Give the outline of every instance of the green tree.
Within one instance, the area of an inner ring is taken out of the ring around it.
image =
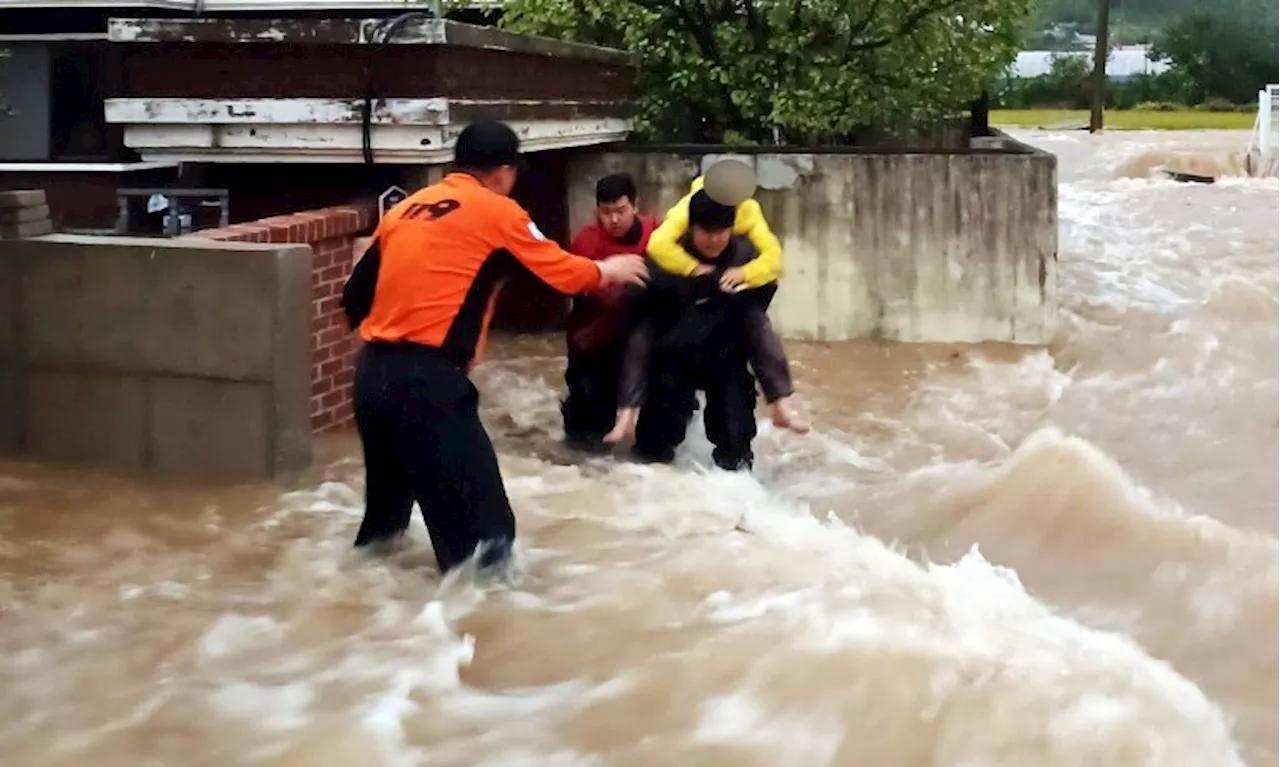
[[[681,122],[695,126],[688,138],[704,141],[816,144],[842,143],[862,130],[920,126],[961,112],[1016,55],[1020,34],[1033,0],[511,0],[504,8],[503,24],[512,30],[622,48],[634,54],[637,63],[636,102],[638,131],[650,137],[670,138]]]
[[[1262,87],[1277,77],[1276,5],[1272,4],[1268,17],[1246,16],[1223,10],[1196,10],[1180,16],[1164,29],[1153,48],[1153,55],[1170,60],[1171,69],[1182,75],[1188,83],[1190,103],[1202,103],[1210,99],[1222,99],[1241,104],[1251,102]]]
[[[1114,45],[1150,44],[1160,31],[1178,17],[1205,7],[1212,7],[1216,13],[1237,15],[1265,26],[1269,15],[1271,33],[1275,30],[1276,0],[1150,0],[1110,0],[1110,40]],[[1091,35],[1095,32],[1099,0],[1038,0],[1027,26],[1024,47],[1029,49],[1056,48],[1044,34],[1054,28],[1069,28],[1077,32]]]

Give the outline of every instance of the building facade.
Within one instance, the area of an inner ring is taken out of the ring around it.
[[[0,0],[0,99],[0,188],[46,188],[56,224],[63,230],[149,234],[164,232],[163,219],[172,212],[150,193],[173,190],[181,220],[170,229],[196,228],[374,197],[393,183],[411,190],[437,176],[450,157],[457,132],[474,118],[495,117],[511,122],[537,161],[517,192],[553,234],[564,228],[554,209],[562,207],[564,152],[573,148],[617,142],[629,132],[624,106],[631,73],[625,54],[611,50],[511,34],[493,27],[437,19],[426,5],[350,0],[346,3],[146,0],[132,4],[48,3],[41,0]]]

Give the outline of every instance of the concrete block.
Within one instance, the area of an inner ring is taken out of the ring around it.
[[[53,239],[15,243],[25,256],[21,320],[28,362],[38,366],[88,365],[121,372],[144,372],[143,358],[149,327],[145,310],[149,291],[146,282],[147,263],[143,254],[132,248],[94,247]]]
[[[308,245],[276,248],[275,297],[275,319],[272,342],[274,367],[270,421],[273,435],[272,464],[273,472],[285,472],[304,468],[310,463],[312,454],[312,431],[310,417],[312,350],[312,326],[311,249]]]
[[[272,394],[270,385],[181,378],[158,378],[151,379],[150,388],[149,447],[152,473],[155,477],[212,480],[256,480],[271,476],[271,441],[269,429]]]
[[[306,245],[264,245],[207,241],[55,235],[38,240],[0,242],[0,449],[21,449],[41,458],[163,477],[254,480],[305,467],[311,458],[310,402],[312,327],[311,248]]]
[[[22,369],[14,360],[0,358],[0,454],[17,453],[23,446],[22,422],[23,404],[23,384]]]
[[[272,359],[275,324],[277,279],[275,274],[281,252],[296,253],[300,247],[310,258],[308,246],[286,245],[255,245],[209,241],[187,241],[182,248],[156,248],[154,258],[148,259],[147,331],[142,363],[148,371],[243,381],[270,381],[274,371]]]
[[[15,361],[21,357],[21,347],[19,343],[21,336],[19,322],[21,314],[20,303],[23,269],[20,254],[6,243],[0,243],[0,363],[7,361]]]
[[[25,378],[23,433],[25,450],[35,456],[62,462],[90,465],[129,473],[141,473],[147,466],[146,422],[147,387],[144,380],[136,376],[92,373],[81,370],[57,371],[32,371]]]
[[[306,245],[263,245],[212,241],[54,235],[43,239],[2,244],[26,260],[21,301],[28,359],[39,365],[92,364],[120,371],[186,375],[237,380],[269,381],[273,375],[272,346],[274,335],[277,256],[284,251],[310,253]]]
[[[24,357],[20,341],[22,334],[19,324],[20,312],[19,300],[22,270],[19,255],[0,243],[0,453],[16,453],[22,448],[23,374],[25,367]]]
[[[5,225],[46,220],[50,219],[50,208],[46,205],[9,208],[0,208],[0,225]]]
[[[30,221],[15,223],[0,223],[0,239],[10,240],[31,238],[44,236],[52,233],[54,229],[52,222],[47,219],[42,220]]]
[[[42,188],[37,190],[12,190],[0,191],[0,209],[41,206],[47,204],[46,194]]]

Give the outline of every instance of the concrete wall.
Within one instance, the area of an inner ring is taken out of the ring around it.
[[[256,479],[305,466],[310,461],[310,355],[311,253],[308,246],[53,235],[42,239],[0,242],[0,450],[22,452],[40,458],[162,478]]]
[[[311,289],[308,315],[311,324],[309,369],[310,373],[310,414],[312,430],[318,433],[349,427],[353,421],[351,390],[354,357],[359,339],[349,331],[345,315],[340,308],[341,291],[357,259],[356,240],[359,235],[371,229],[376,219],[375,206],[370,202],[271,217],[218,229],[205,230],[189,235],[188,239],[230,242],[293,243],[310,245],[309,273]]]
[[[990,149],[948,153],[759,153],[742,156],[756,165],[761,187],[757,195],[771,226],[783,241],[785,274],[771,314],[779,333],[793,339],[834,340],[869,337],[918,342],[1008,341],[1041,345],[1052,340],[1056,319],[1057,207],[1056,158],[999,136]],[[579,152],[570,166],[569,219],[575,228],[591,220],[596,180],[609,172],[626,171],[636,176],[644,209],[659,215],[682,196],[709,155],[704,150]]]

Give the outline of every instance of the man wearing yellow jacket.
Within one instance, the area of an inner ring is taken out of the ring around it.
[[[709,197],[717,203],[734,209],[731,235],[746,236],[757,253],[756,257],[742,266],[724,270],[719,280],[720,289],[729,293],[774,284],[782,274],[781,244],[768,225],[760,205],[753,197],[756,184],[754,171],[743,162],[726,158],[714,164],[692,182],[689,192],[668,211],[661,225],[650,235],[647,256],[663,271],[683,277],[695,278],[712,273],[713,267],[689,253],[690,203],[696,195]],[[793,392],[788,365],[782,347],[764,308],[750,309],[744,319],[750,350],[751,365],[762,388],[776,426],[803,433],[810,428],[792,409],[789,401]],[[615,427],[605,438],[605,442],[616,442],[633,433],[638,415],[638,408],[624,406],[619,411]]]

